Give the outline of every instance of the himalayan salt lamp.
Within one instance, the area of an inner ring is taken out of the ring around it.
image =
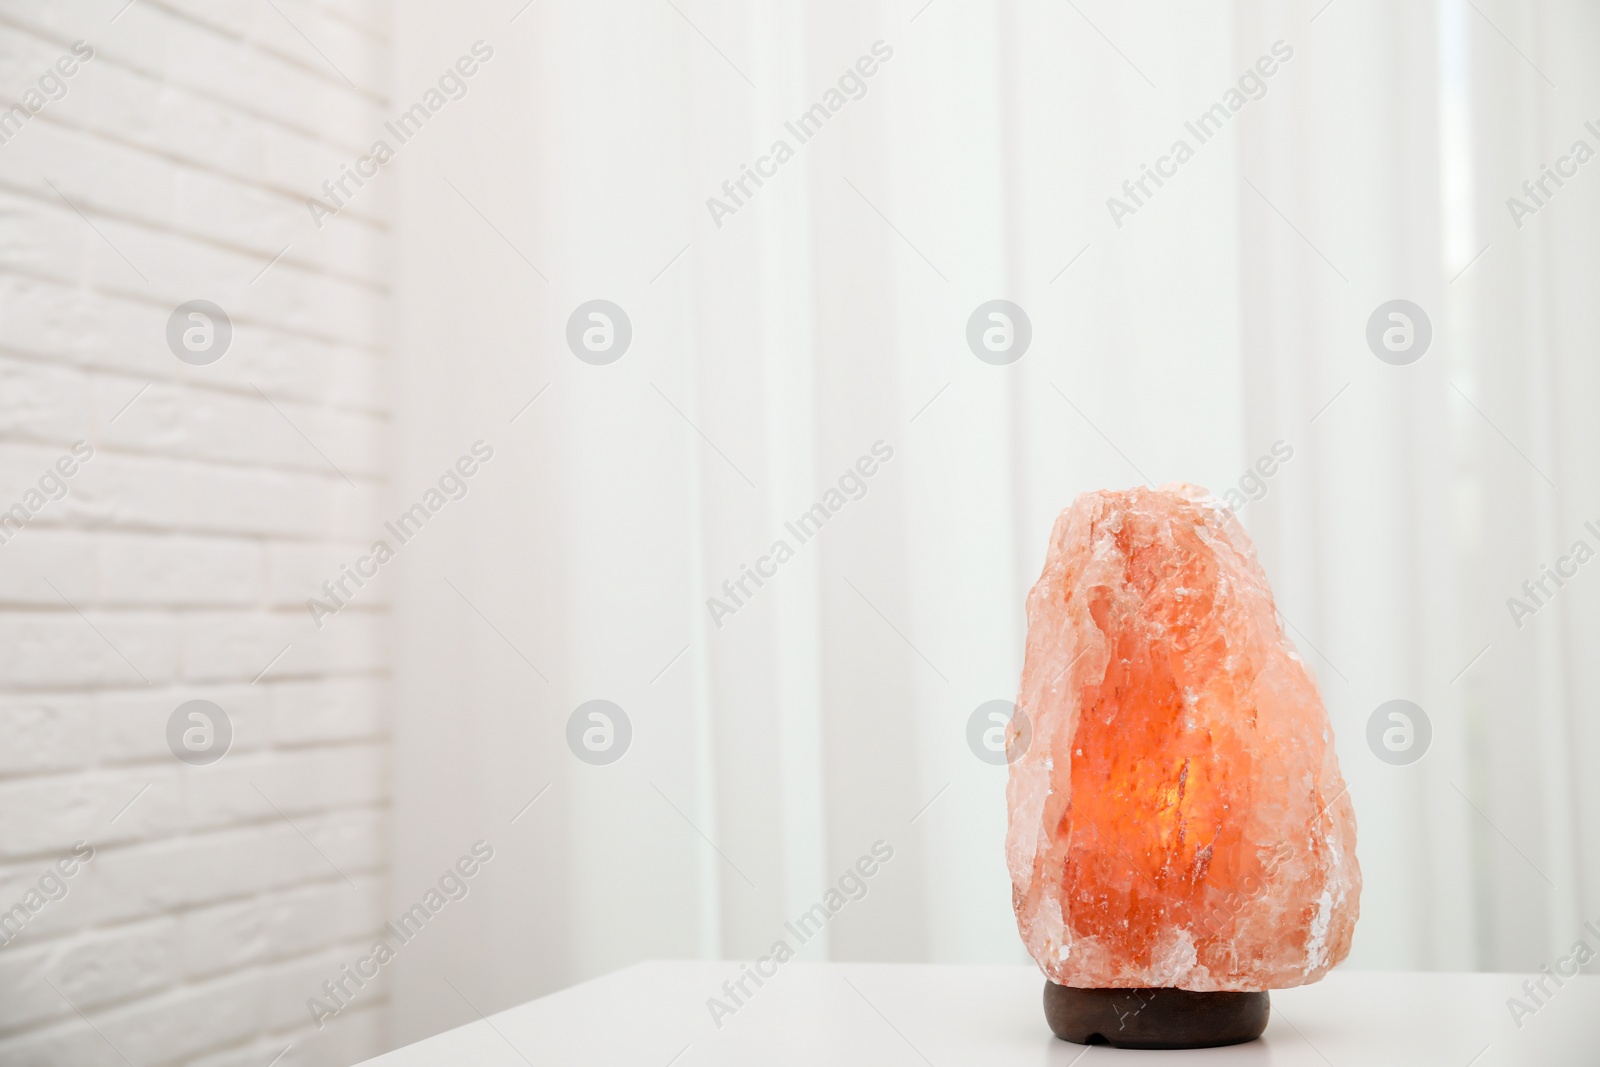
[[[1028,596],[1027,646],[1013,733],[1027,721],[1032,739],[1009,767],[1007,856],[1020,935],[1046,976],[1046,1016],[1057,1037],[1137,1048],[1203,1047],[1252,1040],[1266,1027],[1269,990],[1317,981],[1348,954],[1360,905],[1353,807],[1339,770],[1326,711],[1306,666],[1280,627],[1269,586],[1249,539],[1231,512],[1197,486],[1084,493],[1056,520],[1042,574]]]

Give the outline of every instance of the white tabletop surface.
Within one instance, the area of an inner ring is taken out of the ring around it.
[[[868,1064],[878,1067],[1055,1065],[1270,1065],[1274,1067],[1499,1066],[1600,1067],[1600,977],[1567,979],[1536,1013],[1515,1024],[1506,1003],[1528,976],[1340,971],[1313,986],[1272,992],[1271,1022],[1261,1040],[1229,1048],[1175,1052],[1130,1051],[1060,1042],[1046,1028],[1041,1005],[1043,979],[1033,967],[887,964],[786,964],[733,1015],[715,1026],[705,1003],[740,966],[724,962],[646,962],[519,1006],[366,1062],[372,1067],[522,1067],[547,1064],[670,1067]]]

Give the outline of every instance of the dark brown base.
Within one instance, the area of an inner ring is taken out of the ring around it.
[[[1078,989],[1047,981],[1043,999],[1045,1015],[1052,1032],[1060,1039],[1081,1044],[1102,1044],[1131,1049],[1183,1049],[1222,1046],[1252,1041],[1264,1032],[1271,1011],[1268,992],[1197,992],[1171,988],[1122,989]]]

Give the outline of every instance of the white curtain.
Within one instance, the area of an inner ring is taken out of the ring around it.
[[[1600,386],[1594,295],[1600,263],[1593,239],[1600,219],[1592,162],[1563,188],[1546,179],[1536,200],[1522,189],[1550,169],[1569,170],[1576,141],[1600,153],[1600,112],[1594,111],[1592,50],[1600,43],[1600,13],[1587,6],[1498,4],[1451,8],[1461,58],[1454,91],[1462,111],[1454,146],[1471,167],[1473,187],[1458,208],[1451,273],[1482,249],[1482,259],[1452,286],[1447,313],[1458,337],[1454,369],[1461,395],[1451,396],[1458,507],[1469,515],[1452,576],[1461,592],[1468,652],[1487,646],[1481,665],[1461,679],[1472,791],[1484,817],[1473,816],[1474,877],[1482,899],[1473,940],[1480,966],[1533,970],[1600,913],[1600,791],[1588,769],[1600,746],[1600,674],[1591,651],[1600,632],[1600,585],[1586,566],[1560,587],[1548,579],[1535,599],[1522,588],[1563,565],[1578,540],[1600,549],[1600,509],[1595,490],[1600,459],[1600,426],[1592,415]],[[1545,200],[1532,218],[1510,209],[1513,195],[1525,206]],[[1532,618],[1509,608],[1512,596],[1539,610]]]
[[[1241,290],[1249,419],[1254,433],[1307,437],[1308,469],[1263,509],[1256,533],[1285,612],[1311,642],[1358,810],[1366,884],[1355,964],[1533,971],[1574,940],[1598,906],[1596,796],[1581,775],[1583,753],[1595,751],[1595,676],[1582,667],[1598,594],[1578,576],[1533,617],[1516,617],[1508,607],[1580,538],[1600,547],[1582,523],[1593,516],[1594,441],[1583,409],[1597,395],[1588,306],[1598,266],[1589,241],[1594,203],[1579,181],[1519,229],[1507,201],[1581,139],[1600,150],[1581,103],[1582,49],[1597,42],[1594,14],[1555,5],[1441,3],[1335,6],[1302,28],[1262,8],[1242,13],[1241,41],[1257,31],[1307,38],[1291,101],[1241,145],[1242,170],[1259,188],[1241,234],[1246,263]],[[1362,732],[1372,709],[1392,697],[1416,701],[1431,718],[1434,744],[1422,763],[1395,768],[1368,757]],[[1362,336],[1372,308],[1397,297],[1419,303],[1434,320],[1433,348],[1418,363],[1396,367],[1372,359]]]
[[[513,3],[461,10],[408,1],[397,10],[395,101],[408,102],[480,37],[495,49],[468,94],[397,159],[396,510],[480,438],[496,450],[464,502],[432,522],[396,561],[395,904],[405,904],[478,837],[497,849],[475,900],[397,960],[394,1020],[401,1041],[475,1016],[444,979],[488,1011],[646,957],[758,955],[880,838],[895,856],[804,954],[835,959],[1022,961],[1001,852],[1004,772],[968,750],[967,719],[980,703],[1016,695],[1023,608],[1054,515],[1084,490],[1181,480],[1256,494],[1250,468],[1280,443],[1292,452],[1242,513],[1329,705],[1358,816],[1366,887],[1352,966],[1533,969],[1596,911],[1596,788],[1577,772],[1596,741],[1586,656],[1600,576],[1584,573],[1518,631],[1502,603],[1600,514],[1593,500],[1592,232],[1587,172],[1519,232],[1499,201],[1579,135],[1594,19],[1562,6],[1342,1],[1292,10],[1242,0],[1138,10],[1109,3]],[[1415,301],[1433,320],[1432,350],[1410,367],[1380,363],[1364,341],[1371,310],[1394,297]],[[1423,761],[1391,767],[1367,749],[1367,716],[1391,697],[1416,701],[1434,725]],[[567,717],[589,699],[613,700],[632,721],[632,746],[618,763],[591,767],[567,749]],[[967,348],[968,316],[994,298],[1025,308],[1033,340],[1019,362],[994,367]],[[595,298],[625,309],[633,339],[620,361],[595,367],[567,349],[568,317]],[[894,453],[804,545],[785,530],[881,440]],[[1291,53],[1205,144],[1186,130],[1281,41]],[[875,70],[803,145],[788,128],[865,56]],[[706,606],[782,538],[796,551],[724,618]],[[1163,184],[1124,193],[1181,138],[1195,149]],[[728,213],[707,208],[747,166],[774,170]],[[794,158],[761,164],[783,138]]]

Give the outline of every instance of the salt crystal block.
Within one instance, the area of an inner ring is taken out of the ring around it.
[[[1201,488],[1178,485],[1083,494],[1056,520],[1043,572],[1028,597],[1027,647],[1018,707],[1031,726],[1031,743],[1009,768],[1007,856],[1019,929],[1028,950],[1051,981],[1074,987],[1258,991],[1315,982],[1347,955],[1360,908],[1353,806],[1339,770],[1328,718],[1312,676],[1279,625],[1270,588],[1248,537],[1232,514]]]

